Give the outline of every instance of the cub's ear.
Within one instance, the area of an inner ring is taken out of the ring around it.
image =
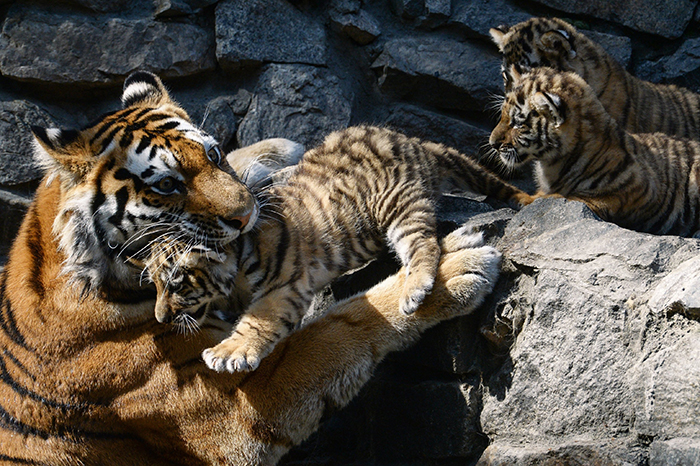
[[[37,126],[31,126],[34,137],[35,158],[38,163],[49,175],[49,183],[56,175],[61,175],[64,180],[76,183],[90,171],[95,161],[86,149],[86,145],[82,133],[76,130],[53,128],[45,128]]]
[[[561,98],[557,95],[549,92],[538,92],[531,98],[531,103],[536,110],[550,116],[555,122],[556,126],[559,126],[565,122],[565,105]]]
[[[548,31],[540,37],[539,41],[546,53],[552,54],[553,53],[560,55],[565,55],[568,59],[572,59],[576,57],[576,52],[574,48],[570,34],[566,31],[562,29],[556,30]]]
[[[508,27],[503,25],[496,28],[489,29],[489,33],[492,37],[492,41],[498,46],[500,52],[504,52],[503,51],[505,44],[505,37],[508,31]]]
[[[123,108],[134,106],[156,107],[172,101],[171,100],[167,90],[160,79],[156,75],[149,72],[141,71],[130,74],[125,81],[121,100]]]

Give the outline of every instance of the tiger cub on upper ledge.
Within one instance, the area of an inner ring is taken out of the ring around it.
[[[230,336],[215,347],[203,351],[203,358],[209,367],[218,371],[254,370],[265,356],[300,323],[315,294],[333,279],[374,259],[388,242],[408,271],[399,306],[403,313],[412,314],[432,288],[440,256],[440,249],[436,233],[435,197],[444,187],[452,185],[483,193],[521,206],[534,200],[531,196],[502,181],[456,150],[437,144],[418,140],[387,129],[362,126],[334,132],[318,147],[306,152],[286,182],[273,186],[263,194],[261,216],[253,231],[218,254],[214,251],[191,251],[191,246],[173,241],[153,249],[153,256],[146,261],[150,277],[158,288],[157,309],[160,321],[183,321],[183,312],[200,321],[206,314],[206,304],[227,294],[236,303],[249,304]],[[474,236],[464,234],[464,241],[471,242]],[[455,243],[454,250],[464,246]]]
[[[650,233],[689,236],[700,229],[700,185],[700,142],[683,138],[679,139],[662,134],[633,134],[625,131],[608,114],[594,92],[579,75],[570,72],[560,73],[548,68],[537,68],[517,78],[518,83],[505,97],[500,121],[490,135],[490,143],[507,165],[518,165],[534,158],[536,177],[541,191],[538,195],[555,195],[582,201],[602,218],[627,228]]]
[[[617,121],[620,126],[633,133],[644,133],[661,132],[671,135],[700,140],[700,95],[676,86],[650,83],[632,76],[599,45],[564,21],[556,18],[534,18],[508,28],[502,27],[490,29],[490,34],[503,55],[503,72],[506,92],[510,91],[514,83],[513,68],[518,75],[540,66],[550,67],[559,71],[572,71],[580,75],[591,87],[609,114]]]

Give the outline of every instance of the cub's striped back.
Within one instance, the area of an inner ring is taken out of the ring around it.
[[[517,165],[534,159],[540,195],[554,195],[583,201],[602,218],[631,229],[658,234],[694,235],[700,228],[700,143],[692,140],[675,138],[662,134],[635,134],[625,131],[607,113],[591,87],[577,74],[560,72],[547,68],[537,68],[519,77],[517,83],[507,95],[502,109],[501,120],[491,134],[490,143],[506,164]]]
[[[226,255],[239,255],[236,267],[221,265],[211,261],[202,263],[209,277],[234,277],[239,269],[244,275],[253,300],[230,337],[202,355],[212,369],[234,371],[254,369],[276,344],[297,327],[316,293],[333,279],[374,259],[388,243],[408,270],[399,308],[406,314],[412,314],[432,288],[440,253],[436,233],[435,200],[438,193],[449,185],[465,188],[519,205],[532,201],[529,195],[502,181],[456,150],[434,143],[421,141],[384,128],[361,126],[333,133],[319,146],[307,152],[286,181],[269,189],[259,201],[264,207],[255,232],[237,243],[237,249],[227,248]],[[178,271],[150,275],[156,280],[189,272],[183,268]],[[198,308],[170,309],[173,313],[196,313]],[[196,291],[179,288],[175,293],[197,295]],[[231,269],[228,274],[220,272],[221,267]],[[169,289],[165,283],[158,288]]]
[[[669,135],[700,140],[700,95],[676,86],[650,83],[632,76],[599,45],[564,21],[556,18],[534,18],[510,27],[493,28],[489,31],[503,55],[503,70],[506,92],[510,91],[517,80],[513,72],[520,74],[541,66],[548,67],[561,71],[571,71],[580,75],[591,87],[607,111],[621,127],[632,133],[646,133],[661,132]]]

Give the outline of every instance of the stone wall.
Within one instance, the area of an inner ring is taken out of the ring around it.
[[[40,176],[32,161],[29,125],[79,127],[117,106],[122,82],[134,70],[150,70],[160,75],[192,117],[229,149],[268,137],[287,137],[310,146],[334,129],[365,122],[392,126],[410,134],[440,141],[478,157],[498,114],[492,102],[502,91],[498,54],[488,37],[488,28],[542,15],[564,17],[598,41],[632,72],[649,80],[677,83],[700,91],[699,24],[698,0],[610,1],[537,0],[522,2],[503,0],[336,0],[326,1],[248,0],[35,0],[31,2],[0,0],[0,216],[0,257],[5,254]],[[319,432],[283,460],[284,464],[534,465],[547,464],[655,465],[700,463],[700,306],[696,292],[698,240],[636,234],[600,221],[577,202],[539,201],[518,213],[467,198],[446,195],[441,204],[442,227],[446,230],[467,220],[481,227],[505,254],[504,274],[491,300],[476,315],[447,323],[429,332],[417,346],[382,363],[373,381],[349,407],[328,418]],[[333,288],[338,298],[392,267],[385,262]]]

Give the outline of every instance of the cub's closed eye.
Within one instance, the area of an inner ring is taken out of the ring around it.
[[[220,148],[218,146],[214,146],[209,149],[207,154],[210,160],[218,166],[220,165],[223,158]]]
[[[178,181],[171,177],[165,177],[160,180],[154,185],[152,186],[154,189],[162,194],[171,194],[178,189]]]

